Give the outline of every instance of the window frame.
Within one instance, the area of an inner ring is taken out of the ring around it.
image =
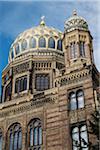
[[[79,145],[82,146],[82,140],[80,139],[84,139],[85,143],[86,141],[88,145],[89,141],[88,132],[88,130],[86,122],[77,122],[79,123],[72,124],[71,127],[71,132],[72,146],[72,150],[74,150],[73,146],[77,147],[78,148],[77,146],[73,145],[73,141],[74,143],[73,138],[73,132],[72,134],[73,130],[73,129],[78,128],[78,133],[77,131],[79,141]],[[87,136],[86,134],[87,138],[87,139],[81,137],[81,136],[83,132],[86,132]],[[87,130],[81,131],[82,127],[84,127],[85,125],[86,129]],[[88,150],[88,147],[86,147],[86,150]],[[84,146],[84,148],[85,148],[85,147]]]
[[[42,91],[46,90],[50,88],[50,77],[49,73],[38,73],[36,74],[35,75],[35,89],[38,91]],[[37,79],[38,79],[38,80],[37,81]]]
[[[21,43],[21,50],[24,51],[26,50],[28,45],[27,44],[27,40],[23,39],[23,41]]]
[[[70,58],[73,59],[77,58],[77,51],[76,42],[74,41],[70,43]]]
[[[57,49],[61,51],[63,51],[62,39],[58,39],[57,44]]]
[[[22,146],[22,128],[20,124],[21,123],[15,123],[13,124],[9,127],[7,135],[8,135],[8,146],[9,150],[13,150],[17,148],[17,150],[21,150]],[[21,133],[21,142],[19,141],[20,137],[19,133]]]
[[[0,147],[1,149],[0,150],[2,150],[3,142],[3,134],[1,128],[0,129]]]
[[[4,92],[4,102],[5,102],[9,100],[10,101],[11,100],[12,90],[12,82],[11,81],[5,85],[5,91],[3,88]]]
[[[32,148],[34,149],[37,148],[35,149],[39,148],[37,149],[42,148],[43,142],[43,135],[42,123],[40,119],[39,118],[35,118],[31,120],[28,125],[28,138],[27,136],[28,140],[28,148]],[[40,134],[39,129],[41,129],[42,133],[42,134]],[[34,133],[34,131],[38,131],[36,132],[37,134]],[[42,143],[39,142],[40,140],[41,142]],[[40,139],[41,137],[41,141]],[[34,141],[35,140],[37,141]]]
[[[55,48],[55,39],[52,37],[51,36],[48,40],[48,48],[56,49]]]
[[[46,48],[46,41],[45,37],[40,37],[38,43],[39,48]],[[44,40],[44,41],[43,42],[43,40]]]
[[[80,41],[79,44],[80,55],[81,57],[85,57],[85,41]]]
[[[81,88],[77,89],[74,89],[69,91],[68,97],[69,101],[69,109],[70,111],[74,111],[79,109],[83,109],[85,106],[85,99],[84,90]],[[71,98],[71,94],[74,93],[75,95],[76,103],[76,107],[75,108],[77,109],[71,109],[72,106],[71,103],[73,104]],[[77,96],[79,92],[82,92],[83,93],[81,97],[82,99],[83,97],[83,101],[80,103],[79,104],[80,101],[79,100],[80,96]],[[81,108],[80,105],[82,102],[83,104],[83,106]]]
[[[27,91],[28,77],[26,74],[22,76],[16,77],[16,79],[15,79],[14,92],[15,94],[18,94],[25,91]],[[26,88],[24,86],[26,85]],[[25,80],[26,80],[26,81]],[[25,81],[25,82],[24,82]]]
[[[32,37],[30,38],[30,40],[29,40],[29,46],[30,46],[30,48],[36,48],[36,38]],[[33,44],[33,41],[34,41],[35,44]],[[32,40],[33,40],[33,41]]]
[[[15,45],[15,53],[17,56],[20,52],[20,47],[18,43]]]

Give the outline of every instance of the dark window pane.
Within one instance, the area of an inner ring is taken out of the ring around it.
[[[30,136],[29,141],[29,146],[32,147],[34,147],[32,148],[37,150],[37,148],[41,148],[42,140],[42,134],[41,121],[39,119],[35,119],[31,121],[29,125],[29,138]]]
[[[25,76],[24,81],[23,90],[27,90],[27,78]]]
[[[2,150],[2,133],[0,129],[0,150]]]
[[[39,40],[39,47],[46,47],[46,42],[45,38],[41,37]]]
[[[14,150],[18,149],[17,148],[17,142],[18,136],[18,132],[15,132],[14,135]]]
[[[34,139],[33,137],[34,141],[34,145],[38,145],[38,127],[35,127],[33,133],[34,131]]]
[[[9,147],[10,145],[10,150],[13,150],[13,134],[11,132],[10,137],[10,142],[9,145],[10,143]]]
[[[12,49],[11,53],[11,57],[13,60],[14,56],[14,53]]]
[[[58,40],[57,47],[57,49],[62,50],[62,40]]]
[[[18,43],[15,47],[15,51],[16,55],[19,53],[19,45]]]
[[[38,134],[39,141],[39,145],[43,144],[42,143],[42,129],[43,128],[39,127],[39,136]]]
[[[15,84],[15,93],[17,93],[27,90],[27,76],[22,76],[24,77],[17,78]]]
[[[11,98],[12,86],[11,88],[12,84],[11,86],[11,82],[6,86],[5,93],[5,102],[8,98],[9,101]]]
[[[22,144],[22,133],[23,132],[19,131],[18,136],[18,148],[20,149],[22,145],[21,142]]]
[[[30,146],[33,146],[33,129],[31,127],[30,132]]]
[[[20,84],[20,91],[19,89],[20,92],[23,91],[23,83],[24,85],[23,81],[24,83],[23,78],[22,78],[19,80]]]
[[[85,42],[80,42],[80,56],[84,57],[85,55]]]
[[[50,39],[49,37],[48,46],[50,48],[55,48],[55,40],[51,37]]]
[[[35,83],[35,88],[40,91],[43,90],[49,89],[49,83],[50,85],[49,80],[49,75],[47,74],[37,74],[35,80],[36,78]]]
[[[14,125],[16,124],[13,125],[10,127],[9,136],[8,135],[9,139],[9,149],[12,150],[16,150],[22,147],[22,135],[21,128],[19,124]]]

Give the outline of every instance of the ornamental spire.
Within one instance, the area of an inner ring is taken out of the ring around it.
[[[77,14],[77,12],[74,8],[73,12],[73,16],[76,16]]]
[[[44,22],[45,16],[42,16],[41,19],[40,24],[41,26],[45,26],[45,20]]]

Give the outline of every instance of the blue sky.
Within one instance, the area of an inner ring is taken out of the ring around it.
[[[100,23],[99,18],[100,11],[99,7],[100,5],[99,1],[93,0],[89,1],[82,0],[84,1],[78,0],[73,0],[67,1],[69,0],[64,1],[59,0],[55,1],[54,0],[48,1],[49,0],[41,1],[22,1],[13,1],[7,1],[3,0],[5,1],[0,1],[0,87],[1,85],[1,74],[4,67],[6,66],[8,62],[8,58],[9,50],[11,44],[18,35],[19,33],[24,31],[25,30],[34,26],[38,25],[40,21],[40,18],[43,14],[45,17],[46,23],[48,26],[52,26],[61,30],[62,32],[64,29],[64,24],[65,20],[69,18],[72,14],[73,9],[76,9],[79,15],[84,17],[87,21],[89,26],[89,28],[94,39],[93,41],[94,49],[95,62],[98,69],[100,70],[100,58],[99,60],[100,53],[99,49],[100,43],[99,26],[98,24]]]

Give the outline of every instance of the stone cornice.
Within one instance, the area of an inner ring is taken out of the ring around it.
[[[83,70],[78,70],[75,72],[76,71],[72,72],[68,73],[70,74],[66,74],[63,76],[57,77],[55,80],[56,87],[57,86],[61,86],[66,85],[71,83],[76,82],[79,80],[81,81],[82,79],[88,77],[86,76],[90,75],[90,70],[88,69],[81,69]]]
[[[46,104],[50,104],[55,103],[56,98],[57,100],[56,96],[54,96],[50,95],[52,96],[48,95],[44,96],[46,95],[42,96],[41,98],[41,96],[37,98],[36,96],[35,98],[33,97],[32,99],[28,100],[25,101],[27,102],[22,102],[24,103],[17,105],[19,104],[14,104],[7,107],[5,107],[1,110],[0,111],[0,118],[8,116],[12,116],[17,114],[25,112],[27,110],[32,110],[34,108],[38,107],[42,107],[46,105]]]

